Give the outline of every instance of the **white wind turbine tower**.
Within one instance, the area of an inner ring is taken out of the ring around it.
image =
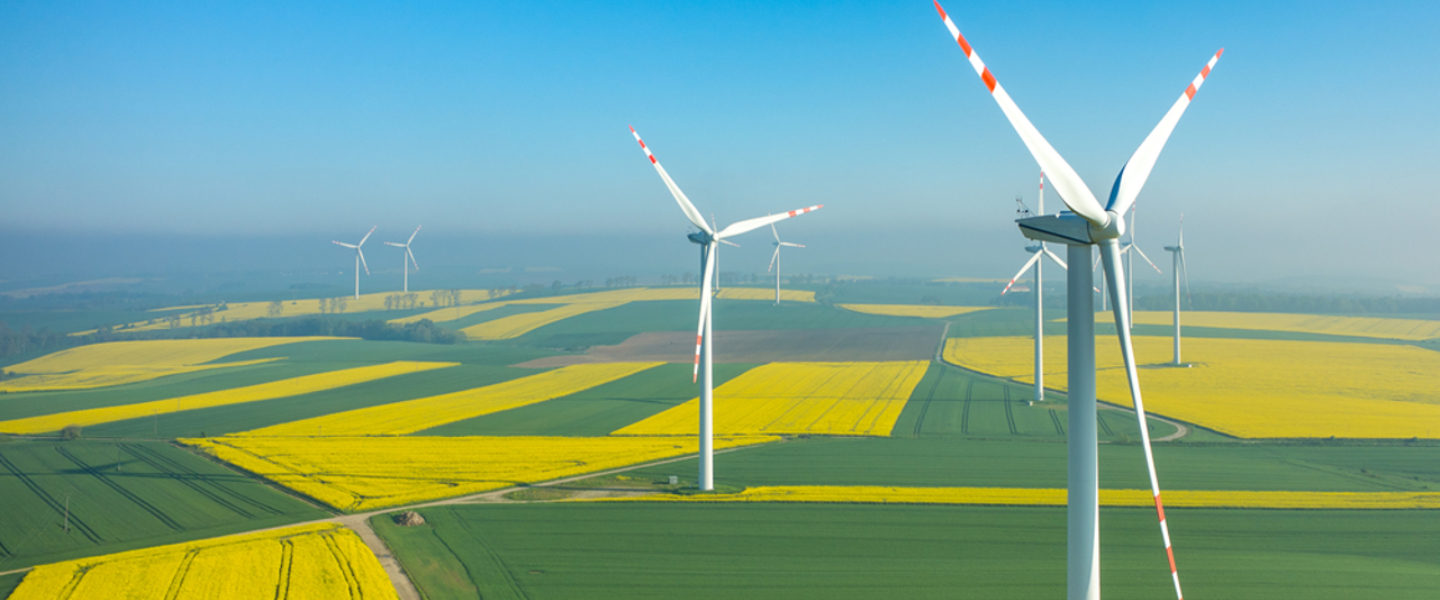
[[[1145,255],[1135,242],[1136,234],[1136,207],[1132,205],[1129,215],[1130,219],[1129,232],[1129,241],[1122,245],[1121,254],[1125,257],[1126,276],[1128,284],[1128,296],[1133,300],[1134,296],[1134,279],[1133,270],[1134,254],[1139,254],[1158,274],[1164,274],[1155,263]],[[1133,331],[1134,324],[1133,318],[1134,305],[1133,301],[1129,305],[1130,326]]]
[[[701,247],[701,286],[699,320],[693,380],[698,380],[700,388],[699,427],[699,488],[704,491],[713,491],[713,436],[712,369],[713,347],[712,322],[712,287],[717,246],[730,237],[745,233],[778,221],[820,209],[824,205],[819,205],[768,216],[740,221],[718,230],[705,222],[702,215],[673,181],[632,126],[632,134],[691,223],[701,231],[687,235],[690,241]]]
[[[1017,223],[1025,237],[1067,245],[1069,264],[1083,265],[1090,261],[1093,247],[1100,251],[1130,391],[1143,442],[1147,469],[1178,599],[1183,598],[1163,510],[1133,350],[1118,239],[1125,233],[1124,213],[1131,208],[1172,131],[1224,50],[1217,51],[1124,165],[1113,186],[1107,205],[1102,206],[1080,177],[1038,131],[988,69],[937,1],[934,5],[952,35],[1033,157],[1048,175],[1070,212],[1019,219]],[[1067,316],[1069,425],[1067,479],[1067,600],[1099,600],[1099,521],[1094,319],[1091,270],[1067,268]]]
[[[358,244],[349,244],[338,241],[331,241],[335,244],[356,250],[355,285],[355,299],[359,299],[360,295],[359,290],[359,272],[362,266],[368,276],[368,266],[365,262],[361,248],[365,242],[377,227],[372,225],[372,229],[362,238]]]
[[[1002,296],[1033,266],[1035,270],[1035,288],[1034,292],[1035,310],[1035,340],[1034,355],[1035,371],[1034,398],[1032,402],[1040,402],[1044,401],[1043,344],[1044,329],[1043,308],[1043,257],[1047,256],[1053,260],[1062,268],[1068,269],[1067,264],[1046,247],[1043,240],[1036,245],[1026,247],[1026,251],[1032,253],[1032,257],[1023,265],[1021,269],[1010,281],[1002,292]],[[1042,170],[1040,177],[1037,214],[1044,215],[1044,174]]]
[[[777,230],[772,222],[771,227],[774,238],[775,251],[769,268],[767,268],[767,272],[773,269],[775,274],[775,286],[776,290],[775,301],[775,305],[779,305],[781,301],[780,286],[780,264],[779,260],[781,247],[789,247],[804,248],[804,245],[781,241]]]
[[[404,284],[403,291],[408,294],[408,269],[412,263],[418,272],[418,264],[415,260],[410,246],[420,229],[418,225],[406,243],[384,242],[385,245],[402,248],[405,250],[405,254],[402,258],[402,266],[404,269]]]
[[[1181,357],[1181,300],[1180,291],[1182,270],[1184,274],[1186,295],[1189,296],[1188,273],[1188,267],[1185,260],[1183,240],[1183,216],[1182,214],[1177,245],[1164,247],[1165,250],[1172,253],[1172,269],[1174,273],[1174,292],[1175,296],[1174,319],[1174,365],[1183,365]]]

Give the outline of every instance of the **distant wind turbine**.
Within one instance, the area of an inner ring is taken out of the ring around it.
[[[702,215],[674,182],[632,126],[632,134],[690,222],[701,231],[687,235],[691,242],[701,247],[701,286],[699,320],[693,380],[700,383],[699,429],[699,488],[705,491],[713,490],[713,413],[712,364],[713,352],[712,317],[712,288],[718,244],[730,237],[745,233],[781,220],[820,209],[824,205],[819,205],[768,216],[740,221],[718,230],[704,220]]]
[[[779,258],[782,247],[789,247],[804,248],[804,245],[780,241],[779,234],[772,222],[771,227],[774,238],[775,251],[773,255],[770,265],[767,269],[767,272],[773,269],[775,274],[775,284],[776,290],[775,305],[779,305],[781,301],[780,286],[781,279]]]
[[[408,269],[412,263],[418,272],[418,264],[415,260],[410,246],[420,229],[418,225],[406,243],[384,242],[385,245],[402,248],[406,251],[402,259],[402,266],[404,269],[404,284],[403,291],[408,294]]]
[[[1019,108],[937,1],[935,6],[950,33],[1034,159],[1048,175],[1069,212],[1018,219],[1021,232],[1030,239],[1066,244],[1070,263],[1078,266],[1067,270],[1068,417],[1067,442],[1067,599],[1072,600],[1098,600],[1100,596],[1097,405],[1093,297],[1091,293],[1094,272],[1082,268],[1097,247],[1100,251],[1108,292],[1113,301],[1115,327],[1144,449],[1148,474],[1177,598],[1183,598],[1163,508],[1133,348],[1124,272],[1120,267],[1119,239],[1125,232],[1124,216],[1137,198],[1175,126],[1223,53],[1223,49],[1215,53],[1129,158],[1117,176],[1106,204],[1101,204],[1092,191]]]
[[[331,240],[335,244],[356,250],[355,283],[355,299],[359,299],[359,273],[362,266],[363,266],[367,275],[369,275],[368,266],[365,262],[361,248],[370,235],[372,234],[376,227],[372,225],[372,229],[362,238],[358,244],[349,244]]]
[[[1174,365],[1182,365],[1181,352],[1181,301],[1180,290],[1182,273],[1183,271],[1186,296],[1189,297],[1188,270],[1184,254],[1183,233],[1183,216],[1182,214],[1177,245],[1163,248],[1172,253],[1174,280],[1175,305],[1174,310]]]
[[[1026,251],[1032,253],[1031,257],[1010,281],[1002,292],[1002,296],[1033,266],[1035,270],[1035,287],[1034,292],[1035,312],[1034,377],[1035,381],[1033,402],[1044,402],[1044,376],[1043,343],[1044,329],[1043,306],[1043,279],[1042,275],[1043,257],[1047,256],[1057,263],[1060,267],[1068,270],[1067,264],[1046,247],[1042,240],[1037,245],[1026,247]],[[1044,174],[1042,170],[1040,177],[1037,210],[1039,214],[1044,215]]]
[[[1134,294],[1134,277],[1133,272],[1134,254],[1138,254],[1158,273],[1163,275],[1163,271],[1150,260],[1136,244],[1135,240],[1136,236],[1136,205],[1132,205],[1130,212],[1129,241],[1122,245],[1121,253],[1125,259],[1126,275],[1128,286],[1128,295],[1133,300]],[[1134,301],[1128,304],[1130,315],[1130,328],[1134,328]]]

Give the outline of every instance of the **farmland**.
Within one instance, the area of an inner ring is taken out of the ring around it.
[[[605,486],[617,476],[565,484],[557,496],[536,487],[508,496],[520,500],[655,493],[638,501],[421,508],[430,524],[402,529],[379,517],[372,521],[428,597],[658,597],[707,582],[715,595],[869,597],[878,588],[913,596],[945,594],[1028,597],[1063,583],[1064,496],[1067,428],[1063,338],[1048,340],[1051,392],[1032,405],[1030,315],[1022,309],[919,305],[876,286],[855,298],[877,306],[836,308],[803,291],[774,307],[770,288],[726,288],[717,304],[716,444],[718,494],[693,494],[695,458],[631,469],[613,491]],[[691,371],[696,296],[692,288],[648,288],[498,300],[413,313],[455,329],[490,327],[505,337],[451,345],[308,338],[305,344],[226,340],[233,348],[158,358],[119,352],[131,362],[186,367],[224,365],[91,389],[11,392],[0,403],[0,427],[43,433],[84,422],[84,440],[0,443],[0,456],[15,464],[0,493],[25,499],[0,524],[1,565],[27,566],[145,548],[322,518],[327,508],[353,513],[445,499],[693,455],[697,414]],[[1313,433],[1288,442],[1238,443],[1228,435],[1253,436],[1225,419],[1272,429],[1315,424],[1327,417],[1358,429],[1378,414],[1345,414],[1336,402],[1366,401],[1431,410],[1435,353],[1397,337],[1361,337],[1353,328],[1255,329],[1218,322],[1194,327],[1185,349],[1194,369],[1161,368],[1171,354],[1163,323],[1137,327],[1147,400],[1152,411],[1206,427],[1156,445],[1155,453],[1188,592],[1243,598],[1251,590],[1294,589],[1325,598],[1315,580],[1376,590],[1399,573],[1408,579],[1394,597],[1434,592],[1437,566],[1413,557],[1432,550],[1420,536],[1440,502],[1440,446],[1403,436],[1348,442]],[[1163,552],[1153,569],[1127,565],[1158,551],[1137,422],[1130,412],[1108,407],[1097,415],[1108,597],[1147,596],[1168,591]],[[241,591],[245,581],[270,581],[281,569],[238,549],[193,555],[191,570],[232,566],[203,579]],[[92,582],[171,579],[181,556],[123,570],[95,566]],[[1101,348],[1100,396],[1126,405],[1114,348]],[[1324,532],[1355,536],[1368,529],[1357,549],[1303,543]],[[750,566],[759,577],[725,587],[727,568],[701,559]],[[70,494],[72,530],[28,526],[63,518],[65,492]],[[1013,590],[1004,583],[1018,570],[1048,574]],[[1151,419],[1152,438],[1182,435],[1174,423]],[[931,361],[944,330],[948,359],[983,373]],[[672,548],[674,537],[707,539],[699,553]],[[1387,530],[1402,538],[1397,549],[1373,550]],[[54,374],[108,368],[110,356]],[[344,582],[319,572],[298,576],[293,581]],[[186,447],[129,439],[182,437]],[[1257,563],[1283,570],[1274,588]],[[585,550],[607,538],[611,552],[601,555]],[[1016,539],[1054,555],[1022,551]],[[1251,575],[1226,579],[1217,568]],[[273,539],[260,555],[278,555]]]
[[[46,391],[96,388],[145,381],[167,376],[209,369],[243,366],[273,359],[207,364],[230,355],[265,347],[320,340],[326,338],[231,338],[231,339],[124,341],[84,346],[50,354],[9,368],[10,372],[29,376],[0,381],[0,392]]]
[[[93,554],[184,541],[325,517],[324,513],[270,487],[168,444],[151,442],[35,441],[0,444],[0,497],[5,497],[5,510],[0,512],[0,567],[5,570]],[[67,500],[70,530],[63,528]]]
[[[1232,435],[1255,438],[1275,437],[1440,438],[1440,394],[1440,353],[1407,345],[1202,338],[1185,340],[1185,358],[1197,366],[1188,369],[1163,367],[1172,357],[1172,339],[1139,335],[1135,338],[1136,360],[1140,365],[1163,365],[1140,371],[1148,410],[1195,423]],[[1023,337],[950,339],[946,349],[947,360],[979,370],[1025,382],[1033,371],[1033,341]],[[1116,342],[1097,339],[1097,387],[1100,398],[1124,405],[1130,402]],[[1065,338],[1046,338],[1047,381],[1051,387],[1064,389]]]
[[[1055,506],[1064,507],[1067,502],[1067,490],[1060,488],[970,488],[859,486],[776,486],[748,488],[735,494],[692,495],[659,495],[618,499],[632,501],[742,502],[783,503],[833,503]],[[1440,509],[1440,492],[1338,492],[1169,490],[1163,493],[1166,508],[1352,509],[1389,510],[1404,509]],[[1150,490],[1122,490],[1100,489],[1099,504],[1104,507],[1150,507],[1155,503]]]
[[[85,426],[174,412],[253,402],[336,388],[398,375],[454,366],[454,363],[436,363],[405,361],[317,374],[240,388],[143,403],[67,412],[0,422],[0,431],[11,433],[41,433],[57,431],[68,425]]]
[[[133,551],[48,565],[33,570],[10,597],[16,600],[140,598],[217,599],[265,597],[307,599],[343,598],[384,600],[397,598],[394,590],[377,560],[354,533],[335,524],[321,524]]]
[[[695,438],[671,437],[548,438],[515,436],[511,437],[358,437],[282,438],[239,437],[181,440],[220,459],[341,510],[356,511],[455,496],[615,468],[695,452],[698,444]],[[752,436],[715,439],[717,449],[775,441],[774,437]]]
[[[1411,319],[1297,314],[1275,313],[1253,313],[1186,311],[1182,318],[1182,325],[1214,328],[1283,331],[1416,341],[1440,338],[1440,321]],[[1173,325],[1173,313],[1161,311],[1135,311],[1135,324]]]
[[[936,318],[943,318],[985,310],[989,307],[934,306],[936,305],[895,305],[873,304],[840,304],[841,308],[861,313],[905,317]]]
[[[887,435],[925,372],[928,363],[912,361],[887,363],[775,363],[751,370],[716,389],[717,404],[716,433],[725,435],[774,434]],[[618,435],[695,435],[698,430],[698,399],[614,432]]]
[[[443,597],[528,598],[671,598],[679,589],[696,598],[891,597],[1037,598],[1063,595],[1065,510],[1056,508],[830,504],[716,504],[609,502],[605,503],[437,507],[421,510],[430,525],[398,529],[379,516],[373,521],[422,589]],[[1354,598],[1357,590],[1382,591],[1386,598],[1430,598],[1440,590],[1440,524],[1431,511],[1284,511],[1176,509],[1169,516],[1188,596],[1236,598]],[[1101,518],[1106,598],[1164,597],[1174,593],[1151,509],[1105,508]],[[456,572],[468,573],[467,580],[448,576]]]
[[[607,364],[576,365],[492,385],[436,396],[420,398],[291,422],[247,432],[243,435],[267,437],[322,434],[336,436],[373,435],[404,435],[488,414],[512,409],[572,394],[655,367],[659,363],[611,363]]]

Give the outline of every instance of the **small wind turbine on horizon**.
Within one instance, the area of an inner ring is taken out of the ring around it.
[[[1183,232],[1183,215],[1182,213],[1177,246],[1165,246],[1165,250],[1172,253],[1172,269],[1174,276],[1174,293],[1175,297],[1174,316],[1174,365],[1182,365],[1181,350],[1181,298],[1180,294],[1181,278],[1183,271],[1186,294],[1187,298],[1189,294],[1188,271],[1184,253]]]
[[[1134,278],[1133,267],[1134,259],[1133,254],[1138,254],[1158,273],[1163,275],[1163,271],[1139,248],[1135,241],[1136,233],[1136,205],[1132,205],[1129,215],[1130,219],[1129,232],[1129,241],[1122,245],[1121,253],[1125,259],[1126,275],[1128,286],[1128,297],[1133,300],[1129,304],[1130,328],[1134,328]]]
[[[360,295],[359,290],[359,271],[363,265],[366,274],[369,275],[368,266],[365,262],[361,247],[377,227],[373,225],[371,230],[364,235],[358,244],[350,244],[331,240],[335,244],[356,250],[355,285],[355,299],[359,299]]]
[[[404,269],[404,284],[403,291],[408,294],[408,270],[410,265],[413,264],[418,272],[418,264],[415,260],[410,246],[421,227],[417,225],[416,229],[405,243],[384,242],[385,245],[402,248],[406,251],[402,259],[402,266]]]
[[[934,4],[945,25],[1019,137],[1051,181],[1070,212],[1018,219],[1017,224],[1028,239],[1066,244],[1069,262],[1078,266],[1067,271],[1068,416],[1067,445],[1067,596],[1068,600],[1099,600],[1100,592],[1097,405],[1092,271],[1081,268],[1099,247],[1130,392],[1143,443],[1146,465],[1177,598],[1183,597],[1165,517],[1134,355],[1124,273],[1120,266],[1120,238],[1125,232],[1124,216],[1133,205],[1177,123],[1223,53],[1223,48],[1216,52],[1126,162],[1115,181],[1106,205],[1102,205],[1078,174],[1032,124],[986,66],[937,0]]]
[[[690,222],[700,230],[687,236],[691,242],[700,246],[701,274],[701,288],[695,359],[695,369],[692,379],[700,384],[699,411],[699,488],[704,491],[713,491],[713,392],[712,361],[713,357],[712,306],[712,284],[715,273],[716,253],[719,243],[726,242],[726,238],[739,235],[778,221],[820,209],[823,204],[773,215],[736,222],[720,230],[705,221],[702,215],[674,182],[633,127],[629,127],[633,135]]]
[[[1034,294],[1035,310],[1034,377],[1035,381],[1033,402],[1044,402],[1044,376],[1043,343],[1044,329],[1043,306],[1043,257],[1047,256],[1057,263],[1062,269],[1068,269],[1067,264],[1046,247],[1043,240],[1036,245],[1026,247],[1026,251],[1032,253],[1032,256],[1006,286],[1001,295],[1006,294],[1016,282],[1022,276],[1033,266],[1035,270],[1035,285]],[[1037,214],[1044,215],[1044,171],[1040,175]]]
[[[775,250],[770,265],[767,269],[768,272],[773,269],[775,274],[775,305],[779,305],[781,301],[781,295],[780,284],[781,280],[779,259],[780,253],[782,247],[789,247],[804,248],[804,245],[781,241],[774,224],[770,225],[774,239]]]

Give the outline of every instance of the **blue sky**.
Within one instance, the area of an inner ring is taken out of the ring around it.
[[[699,208],[725,222],[822,202],[828,209],[790,225],[796,236],[838,249],[812,268],[844,273],[843,257],[868,256],[872,265],[918,260],[907,252],[955,255],[955,274],[1005,277],[1023,258],[1011,218],[1017,193],[1033,203],[1036,167],[926,0],[900,2],[598,3],[2,3],[0,13],[0,229],[32,235],[88,234],[356,237],[373,224],[399,237],[418,224],[447,235],[683,234],[685,221],[625,128],[634,125]],[[1217,47],[1227,52],[1179,125],[1138,203],[1154,259],[1183,211],[1189,244],[1211,249],[1193,274],[1216,280],[1246,280],[1286,273],[1381,276],[1440,285],[1440,261],[1409,260],[1440,216],[1428,179],[1440,160],[1440,7],[1431,2],[951,3],[945,7],[1020,106],[1101,196],[1124,161]],[[882,239],[935,239],[899,251]]]

